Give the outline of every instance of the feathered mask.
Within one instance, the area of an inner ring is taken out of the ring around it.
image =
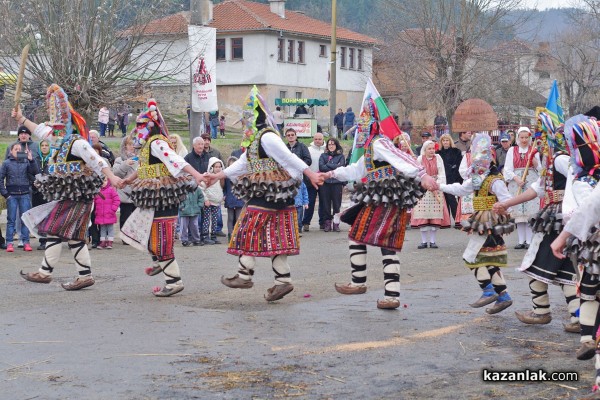
[[[164,120],[160,112],[154,99],[150,99],[147,104],[147,110],[140,114],[136,119],[136,125],[134,139],[134,146],[138,148],[142,147],[151,135],[153,131],[156,132],[156,127],[162,136],[168,137],[168,131]]]
[[[490,136],[485,133],[477,133],[472,141],[471,148],[472,161],[471,168],[471,174],[473,187],[477,190],[481,187],[482,183],[489,174],[491,165],[493,159],[491,149],[492,142]]]
[[[371,96],[367,96],[363,105],[358,121],[356,147],[361,148],[369,145],[374,136],[380,133],[379,124],[379,117],[377,109]]]
[[[579,114],[566,121],[565,125],[564,134],[569,150],[575,174],[579,177],[586,174],[593,175],[600,168],[600,147],[598,141],[600,135],[599,128],[595,120]]]
[[[268,126],[274,128],[275,124],[266,102],[259,92],[257,87],[254,85],[245,100],[242,112],[243,134],[242,147],[248,148],[255,138],[258,131]]]
[[[48,87],[46,95],[46,100],[49,119],[47,125],[53,127],[53,136],[63,136],[68,139],[74,132],[82,136],[87,140],[89,137],[89,130],[86,122],[84,118],[74,110],[69,101],[66,93],[58,84],[53,84]]]

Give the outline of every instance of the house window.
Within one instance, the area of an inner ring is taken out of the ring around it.
[[[298,63],[304,64],[304,48],[305,42],[301,41],[298,41],[298,59],[297,57]]]
[[[225,60],[226,58],[225,39],[217,39],[216,42],[216,60]]]
[[[320,48],[319,57],[325,57],[327,56],[326,51],[327,51],[326,49],[326,45],[320,45]]]
[[[349,64],[348,62],[349,69],[353,69],[355,68],[354,59],[355,49],[353,48],[349,48]]]
[[[243,58],[243,38],[232,38],[231,41],[231,45],[232,47],[231,52],[232,56],[231,59],[234,60],[242,60]]]
[[[363,69],[363,51],[362,49],[358,49],[357,52],[357,69],[360,71],[364,70]]]
[[[543,71],[539,72],[539,78],[542,79],[549,79],[550,77],[550,73],[546,71]]]
[[[340,67],[342,68],[346,68],[346,62],[347,48],[345,47],[341,47],[340,50],[340,62],[341,60]]]
[[[287,97],[287,91],[280,91],[280,98],[282,98],[282,99]]]
[[[293,40],[288,40],[288,57],[287,61],[290,62],[294,62],[295,46],[295,41]]]
[[[286,60],[284,58],[285,56],[285,39],[280,39],[282,38],[278,39],[278,61],[282,62]]]
[[[302,97],[302,92],[295,92],[296,99],[301,99]]]

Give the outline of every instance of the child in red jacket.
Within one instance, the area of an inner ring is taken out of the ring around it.
[[[120,198],[115,188],[110,185],[106,178],[99,194],[95,196],[94,202],[95,210],[95,224],[99,225],[100,231],[100,243],[97,248],[100,249],[112,249],[114,238],[114,225],[117,221],[117,217],[116,213],[120,205]]]

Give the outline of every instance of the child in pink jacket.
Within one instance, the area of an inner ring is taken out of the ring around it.
[[[120,198],[115,188],[110,185],[105,178],[103,186],[99,194],[95,196],[94,202],[95,210],[95,224],[99,225],[100,231],[100,243],[97,248],[100,249],[112,249],[114,238],[114,225],[117,221],[117,217],[116,213],[120,205]]]

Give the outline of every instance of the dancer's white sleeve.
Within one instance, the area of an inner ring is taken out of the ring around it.
[[[235,162],[228,167],[223,170],[226,176],[233,181],[237,181],[238,177],[248,172],[247,152],[244,152]]]
[[[291,152],[278,135],[272,132],[265,132],[261,137],[261,144],[266,153],[284,168],[289,173],[292,178],[301,179],[303,175],[303,171],[309,167],[301,159]]]
[[[167,168],[173,177],[178,177],[183,173],[184,175],[183,168],[189,164],[171,148],[164,140],[159,139],[151,142],[151,154],[159,159]]]
[[[597,185],[585,199],[585,201],[579,203],[580,205],[577,209],[571,216],[567,224],[565,225],[564,230],[575,236],[582,241],[586,240],[592,227],[600,222],[600,185]]]
[[[110,167],[103,157],[98,154],[86,140],[82,139],[78,139],[73,142],[71,148],[71,153],[74,155],[83,159],[87,166],[99,175],[102,175],[102,168]]]
[[[444,184],[438,185],[440,186],[440,190],[446,193],[461,197],[466,196],[472,194],[474,190],[471,179],[467,179],[462,183]]]

